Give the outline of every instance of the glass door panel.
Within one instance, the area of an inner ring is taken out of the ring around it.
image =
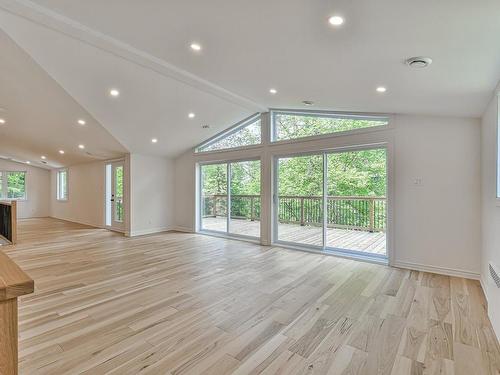
[[[222,232],[227,232],[228,225],[227,214],[228,192],[227,188],[228,180],[228,167],[227,163],[219,163],[221,164],[201,165],[201,229]]]
[[[327,154],[327,206],[326,229],[326,248],[333,248],[368,253],[378,256],[386,256],[386,231],[387,183],[386,148],[333,153]]]
[[[236,162],[230,164],[231,177],[230,180],[231,187],[230,191],[231,211],[229,227],[229,233],[234,234],[255,237],[260,237],[260,219],[261,197],[261,164],[259,160]]]
[[[323,155],[309,155],[281,158],[277,162],[277,200],[276,204],[277,212],[277,237],[279,241],[323,247]]]

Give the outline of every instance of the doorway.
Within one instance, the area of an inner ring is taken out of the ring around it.
[[[107,163],[105,169],[105,189],[106,193],[105,200],[105,225],[111,229],[121,231],[125,230],[124,223],[124,164],[123,160],[114,162]]]
[[[280,156],[275,159],[274,224],[274,241],[292,246],[299,246],[327,252],[343,253],[350,256],[359,256],[380,259],[387,259],[387,188],[388,184],[387,165],[387,148],[378,147],[285,156]]]

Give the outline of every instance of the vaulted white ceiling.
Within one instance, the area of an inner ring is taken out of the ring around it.
[[[500,3],[496,0],[449,0],[416,2],[396,0],[371,1],[275,0],[152,1],[0,0],[0,25],[67,93],[130,152],[175,156],[252,113],[272,107],[302,108],[302,100],[313,100],[317,109],[480,117],[500,76],[500,50],[497,38],[500,33]],[[435,61],[429,68],[420,70],[410,69],[403,63],[406,58],[419,55],[430,56]],[[343,15],[346,23],[336,29],[326,21],[333,14]],[[106,94],[111,87],[120,88],[121,96],[113,100]],[[197,54],[188,47],[195,40],[203,49]],[[380,84],[389,90],[381,95],[374,90]],[[196,112],[196,119],[187,119],[188,112]],[[268,94],[271,87],[278,89],[278,95]],[[151,137],[159,138],[158,144],[151,145]],[[203,124],[210,124],[210,129],[201,129]]]

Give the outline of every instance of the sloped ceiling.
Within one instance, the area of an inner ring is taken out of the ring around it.
[[[108,1],[88,0],[0,0],[0,25],[95,121],[109,131],[128,151],[172,157],[192,147],[250,114],[273,107],[302,108],[301,100],[313,100],[317,109],[480,117],[500,77],[500,50],[497,38],[500,33],[500,3],[496,0],[448,0],[415,2],[396,0],[372,1],[275,0],[151,1],[117,0]],[[402,63],[408,56],[428,55],[435,61],[429,68],[421,70],[410,69]],[[326,19],[333,14],[340,14],[347,20],[341,28],[331,28]],[[106,95],[112,86],[121,91],[120,98],[113,99]],[[199,53],[193,53],[188,46],[193,41],[199,42],[203,48]],[[383,96],[374,91],[380,84],[389,90]],[[278,95],[268,94],[271,87],[278,88]],[[187,119],[188,112],[196,112],[196,119]],[[160,140],[154,145],[149,141],[154,137]],[[201,129],[204,124],[210,125],[210,129]]]
[[[92,117],[85,109],[74,100],[53,80],[22,50],[0,29],[0,108],[0,117],[7,122],[0,126],[0,157],[9,158],[22,162],[30,161],[32,165],[43,167],[57,167],[100,159],[113,158],[124,154],[128,151],[97,122]],[[86,123],[83,127],[77,123],[77,119],[85,119]],[[77,147],[82,144],[87,148],[82,150]],[[59,150],[63,150],[65,155],[59,154]],[[43,154],[45,160],[40,159]]]

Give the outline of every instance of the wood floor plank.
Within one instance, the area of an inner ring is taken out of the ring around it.
[[[347,260],[324,255],[307,253],[188,233],[166,233],[130,238],[104,230],[52,219],[30,219],[20,221],[18,245],[4,249],[13,260],[36,281],[36,293],[19,299],[20,374],[25,375],[131,374],[136,375],[314,374],[359,375],[500,374],[500,348],[486,313],[486,305],[479,282],[474,281]]]

